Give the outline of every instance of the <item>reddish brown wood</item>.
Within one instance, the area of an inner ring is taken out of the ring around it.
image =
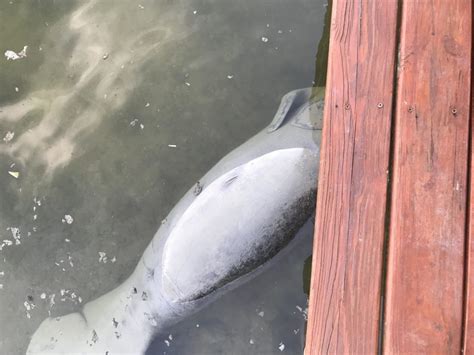
[[[461,351],[463,312],[463,276],[465,239],[468,155],[468,140],[470,105],[471,30],[472,22],[471,0],[412,0],[403,2],[401,32],[398,88],[397,93],[390,238],[387,283],[384,341],[384,351],[388,354],[408,353],[441,354],[455,354]]]
[[[465,301],[465,314],[463,350],[464,354],[474,354],[474,135],[472,131],[474,126],[472,122],[474,118],[474,91],[472,87],[472,66],[471,68],[471,134],[470,141],[471,139],[470,176],[470,187],[468,232],[466,242],[466,254]]]
[[[473,168],[471,164],[471,182],[470,205],[470,216],[469,231],[467,241],[467,250],[466,271],[465,302],[466,309],[465,310],[465,315],[463,352],[466,354],[474,354],[474,259],[474,235],[473,237],[474,229],[474,193],[473,189],[474,185],[473,174]],[[471,162],[473,162],[473,158],[471,155]]]
[[[368,354],[377,352],[378,323],[379,319],[383,241],[390,139],[391,116],[396,38],[397,0],[334,0],[333,4],[323,134],[318,192],[318,204],[316,220],[309,313],[305,354],[346,354],[351,353]]]

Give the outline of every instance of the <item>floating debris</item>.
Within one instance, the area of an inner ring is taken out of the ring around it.
[[[10,231],[15,242],[15,245],[19,245],[21,244],[20,237],[21,239],[20,229],[16,227],[9,227],[6,229]]]
[[[19,177],[19,172],[17,171],[8,171],[9,175],[10,175],[15,178],[18,179]]]
[[[3,139],[4,142],[7,143],[9,142],[14,138],[15,134],[14,132],[10,131],[8,131]]]
[[[166,339],[164,340],[165,344],[169,347],[173,338],[172,334],[169,334],[168,339]]]
[[[79,296],[74,292],[73,292],[69,289],[61,289],[59,292],[61,297],[60,300],[61,302],[65,302],[67,301],[72,302],[77,305],[78,303],[82,303],[82,298]],[[55,294],[51,294],[53,295],[49,296],[50,302],[50,310],[52,307],[55,303]]]
[[[200,326],[200,324],[198,322],[196,325],[196,328],[199,328]]]
[[[89,346],[93,346],[99,339],[97,332],[93,329],[92,332],[92,336],[90,342],[90,344],[88,340],[87,343]]]
[[[252,339],[250,339],[249,342],[251,345],[255,344],[254,340]]]
[[[99,263],[101,263],[101,262],[105,264],[106,263],[107,263],[108,258],[105,252],[98,252],[99,256]]]
[[[68,254],[68,259],[70,267],[73,268],[74,266],[74,264],[73,264],[71,255]]]
[[[110,54],[106,53],[102,56],[103,61],[104,60],[108,59],[109,55]]]
[[[22,50],[21,51],[17,53],[11,50],[7,50],[4,54],[7,60],[13,60],[13,61],[21,59],[27,57],[26,51],[27,51],[28,46],[24,46]]]
[[[189,87],[192,85],[188,82],[185,82],[185,85]]]
[[[62,219],[62,223],[72,224],[74,221],[73,217],[70,215],[65,215]]]
[[[263,312],[265,311],[262,311],[258,313],[258,317],[259,316],[263,318],[265,313]]]
[[[32,298],[29,298],[29,301],[25,301],[24,304],[25,309],[26,307],[26,315],[29,320],[31,317],[30,311],[31,311],[35,308],[35,304],[32,302]]]
[[[196,10],[194,10],[193,13],[195,15],[199,12]]]
[[[140,129],[144,130],[142,129],[144,129],[144,124],[140,124]]]
[[[150,103],[148,101],[145,106],[145,107],[149,107],[150,105]]]
[[[298,305],[296,307],[298,311],[302,314],[303,317],[307,322],[308,318],[308,309],[307,307],[304,309]]]
[[[15,91],[18,92],[19,92],[19,88],[17,87],[15,87]]]
[[[281,342],[280,343],[278,349],[282,352],[283,352],[285,348],[285,344]]]
[[[3,250],[4,246],[9,246],[13,245],[13,242],[11,240],[5,239],[5,241],[4,239],[0,245],[0,251]]]
[[[48,311],[49,315],[52,308],[55,304],[55,296],[57,295],[53,294],[49,296],[49,313]]]
[[[146,8],[142,5],[140,4],[137,6],[141,9],[145,9]]]
[[[140,121],[138,119],[134,119],[130,122],[130,126],[132,126],[132,127],[136,126],[136,124]]]
[[[227,75],[228,80],[229,79],[233,79],[234,75]]]
[[[176,148],[178,146],[174,144],[168,144],[168,147],[172,148]]]
[[[45,300],[47,296],[46,293],[42,293],[40,296],[40,298],[44,300],[44,298]]]
[[[262,36],[261,39],[262,42],[266,43],[270,40],[266,37]]]

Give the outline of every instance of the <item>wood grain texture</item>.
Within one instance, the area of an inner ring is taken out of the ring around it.
[[[471,149],[470,164],[470,176],[469,209],[468,233],[466,240],[466,253],[465,302],[464,327],[463,342],[463,354],[474,354],[474,135],[472,131],[474,126],[472,122],[474,118],[474,91],[472,87],[472,66],[471,68],[471,122],[470,131],[471,129],[470,145]],[[472,58],[471,59],[471,66],[472,64]]]
[[[395,120],[395,134],[391,218],[384,333],[384,353],[389,354],[407,353],[446,354],[461,353],[463,313],[463,290],[466,213],[470,97],[471,35],[472,20],[471,0],[411,0],[403,2],[400,42],[399,75]]]
[[[377,352],[381,281],[388,164],[389,159],[395,52],[396,43],[397,1],[361,0],[333,0],[326,95],[318,193],[310,298],[305,354],[348,354],[352,353],[369,354]]]

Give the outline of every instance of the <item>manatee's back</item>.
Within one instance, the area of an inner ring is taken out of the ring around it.
[[[271,152],[261,156],[231,170],[215,180],[201,192],[174,225],[163,249],[161,267],[162,294],[169,301],[177,303],[194,301],[208,295],[219,288],[254,270],[274,256],[289,243],[299,229],[313,213],[315,200],[317,152],[302,148],[289,148]]]

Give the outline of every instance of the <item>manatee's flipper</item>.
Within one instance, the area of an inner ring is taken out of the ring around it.
[[[293,113],[310,98],[313,88],[305,88],[292,91],[284,95],[281,100],[280,105],[272,121],[268,127],[267,132],[270,133],[276,130],[282,126],[288,116],[289,116]]]

